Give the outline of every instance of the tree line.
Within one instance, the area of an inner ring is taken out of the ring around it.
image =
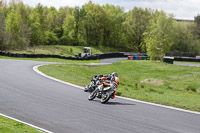
[[[185,21],[181,22],[177,22],[174,18],[172,14],[167,14],[163,11],[139,8],[135,7],[128,12],[125,12],[124,8],[108,4],[104,5],[95,4],[91,1],[80,7],[76,7],[72,8],[67,6],[57,9],[54,7],[46,7],[39,4],[34,8],[24,4],[24,3],[19,0],[12,0],[8,5],[6,0],[0,0],[0,50],[4,50],[4,51],[16,49],[25,49],[29,47],[34,47],[38,45],[60,45],[83,46],[100,46],[118,49],[121,51],[147,53],[153,59],[162,59],[163,55],[171,51],[180,52],[186,52],[196,54],[200,54],[200,16],[198,15],[194,18],[194,22],[189,22]]]

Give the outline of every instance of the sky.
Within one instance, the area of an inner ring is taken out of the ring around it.
[[[126,12],[132,9],[136,6],[137,7],[146,8],[150,8],[154,9],[163,10],[167,13],[173,13],[175,18],[180,19],[193,20],[196,15],[197,17],[197,14],[200,14],[200,0],[92,0],[93,3],[99,4],[101,5],[106,4],[110,4],[120,6],[124,8]],[[89,2],[89,0],[22,0],[23,2],[24,3],[30,6],[34,7],[39,3],[40,3],[45,6],[49,6],[47,7],[53,6],[57,8],[58,10],[60,7],[67,6],[73,7],[78,6],[80,7],[85,4]]]

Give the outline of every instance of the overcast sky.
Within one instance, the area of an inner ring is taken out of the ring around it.
[[[175,18],[182,19],[186,19],[193,20],[195,15],[200,14],[200,0],[92,0],[93,3],[96,3],[101,5],[109,3],[108,4],[118,5],[122,7],[124,7],[125,11],[127,11],[131,9],[136,6],[137,7],[146,8],[161,9],[168,13],[173,13],[175,17]],[[90,0],[22,0],[24,3],[33,7],[39,3],[46,6],[53,6],[59,9],[59,7],[64,6],[69,6],[71,7],[78,6],[80,7],[89,1]]]

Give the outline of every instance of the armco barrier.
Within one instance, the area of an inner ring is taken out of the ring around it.
[[[200,59],[193,57],[174,57],[174,61],[181,61],[194,62],[200,62]]]

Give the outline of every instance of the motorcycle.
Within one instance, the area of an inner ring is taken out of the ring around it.
[[[116,90],[118,86],[116,83],[117,82],[115,82],[111,80],[112,81],[107,81],[101,82],[101,84],[97,86],[93,92],[91,92],[88,98],[89,101],[90,99],[90,101],[96,98],[96,97],[99,98],[101,103],[107,103],[111,97],[112,97]]]
[[[87,85],[84,90],[86,92],[93,92],[97,86],[97,84],[98,86],[100,82],[100,78],[104,75],[95,75],[91,80],[90,84]]]

